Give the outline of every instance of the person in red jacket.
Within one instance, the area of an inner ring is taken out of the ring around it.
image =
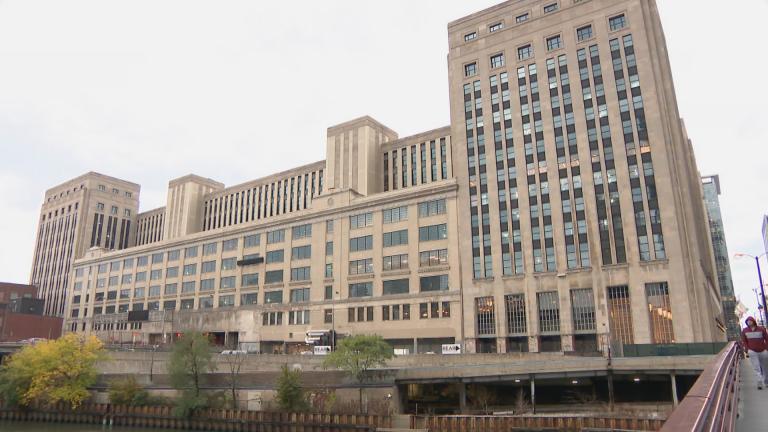
[[[746,319],[746,326],[742,331],[741,336],[742,342],[745,352],[748,356],[758,378],[758,389],[763,389],[764,384],[768,384],[768,331],[763,327],[758,325],[755,319],[751,316]]]

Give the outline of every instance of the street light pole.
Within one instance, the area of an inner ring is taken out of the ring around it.
[[[758,302],[758,309],[762,303],[763,326],[768,323],[768,318],[765,305],[765,295],[763,283],[759,261],[759,257],[755,257],[755,259],[759,280],[760,293],[761,297]]]
[[[758,275],[761,299],[758,299],[758,307],[759,315],[762,315],[764,326],[768,321],[768,312],[765,307],[765,295],[762,276],[761,273],[761,268],[759,262],[760,258],[766,255],[766,253],[756,256],[751,255],[742,253],[737,253],[734,257],[741,257],[746,256],[754,258],[756,264]]]

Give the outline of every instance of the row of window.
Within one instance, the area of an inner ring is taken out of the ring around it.
[[[559,49],[564,46],[562,36],[559,34],[545,38],[547,51],[551,51]],[[534,53],[533,45],[529,43],[517,48],[517,60],[522,61],[533,57]],[[609,18],[609,27],[611,31],[616,31],[626,27],[626,19],[624,14],[622,14]],[[576,29],[577,40],[580,42],[588,40],[593,37],[593,29],[592,25],[586,25]],[[505,66],[505,60],[504,53],[498,53],[490,56],[490,65],[491,69],[499,68]],[[470,77],[478,74],[478,66],[477,61],[464,65],[464,73],[465,77]]]

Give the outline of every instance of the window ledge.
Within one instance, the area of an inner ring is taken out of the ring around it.
[[[302,280],[300,281],[290,281],[289,284],[290,287],[293,287],[305,285],[309,285],[311,284],[311,280]]]
[[[283,283],[285,282],[276,282],[274,283],[264,284],[264,289],[270,289],[283,288],[285,284]]]
[[[370,280],[374,280],[375,274],[373,273],[367,273],[365,274],[351,275],[346,278],[350,281]]]
[[[381,277],[385,277],[395,276],[406,275],[410,275],[411,272],[410,269],[396,269],[394,270],[390,270],[382,271]]]

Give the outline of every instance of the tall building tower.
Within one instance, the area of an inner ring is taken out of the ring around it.
[[[704,199],[709,221],[709,225],[717,272],[717,278],[722,300],[723,310],[728,340],[738,340],[741,328],[735,312],[736,303],[727,247],[718,195],[722,194],[718,175],[702,177]]]
[[[83,257],[86,251],[94,247],[115,250],[127,248],[134,242],[136,217],[140,189],[139,185],[93,172],[89,172],[52,188],[46,191],[40,215],[30,279],[30,284],[38,286],[38,296],[45,300],[45,315],[63,316],[71,266],[75,259]]]
[[[662,28],[654,0],[512,0],[449,23],[449,78],[455,170],[460,189],[458,196],[466,336],[469,350],[492,352],[499,350],[582,350],[606,340],[627,344],[713,341],[724,339],[720,301],[700,183],[692,148],[680,119]]]

